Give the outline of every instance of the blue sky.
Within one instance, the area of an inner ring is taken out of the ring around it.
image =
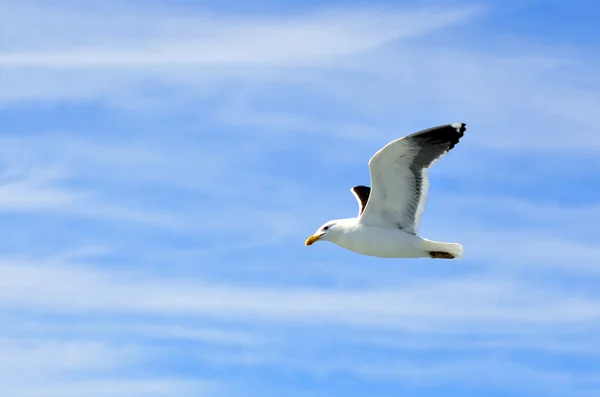
[[[597,241],[600,134],[596,119],[600,103],[598,2],[554,1],[461,2],[273,1],[0,1],[0,270],[0,382],[5,397],[109,397],[502,396],[597,396],[600,389],[600,246]],[[355,216],[357,209],[349,187],[369,182],[367,159],[386,142],[417,130],[451,122],[468,122],[468,132],[458,147],[430,171],[432,186],[421,229],[424,238],[463,243],[466,255],[461,261],[387,260],[360,256],[326,243],[306,248],[303,240],[328,219]]]

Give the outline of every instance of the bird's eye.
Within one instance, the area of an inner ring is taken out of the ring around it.
[[[325,226],[323,229],[324,231],[325,229],[325,231],[329,229],[329,226]]]

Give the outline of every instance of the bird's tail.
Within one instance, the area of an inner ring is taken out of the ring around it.
[[[429,251],[430,257],[435,258],[460,259],[463,255],[463,245],[456,243],[451,243],[431,241],[427,241],[427,250]]]

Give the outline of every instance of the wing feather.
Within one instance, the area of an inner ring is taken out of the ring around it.
[[[386,145],[373,156],[369,162],[371,177],[371,188],[368,201],[360,216],[361,222],[384,227],[398,228],[416,235],[427,200],[429,185],[428,168],[455,146],[463,135],[466,129],[466,123],[456,123],[426,129],[396,140]]]

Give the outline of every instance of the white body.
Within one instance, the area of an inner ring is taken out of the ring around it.
[[[360,254],[383,258],[413,258],[430,257],[430,251],[438,251],[449,252],[457,258],[462,257],[463,249],[460,244],[431,241],[398,229],[391,229],[387,227],[373,226],[361,223],[357,218],[335,220],[336,228],[332,234],[336,238],[330,238],[326,235],[321,239],[330,241],[344,248]]]

